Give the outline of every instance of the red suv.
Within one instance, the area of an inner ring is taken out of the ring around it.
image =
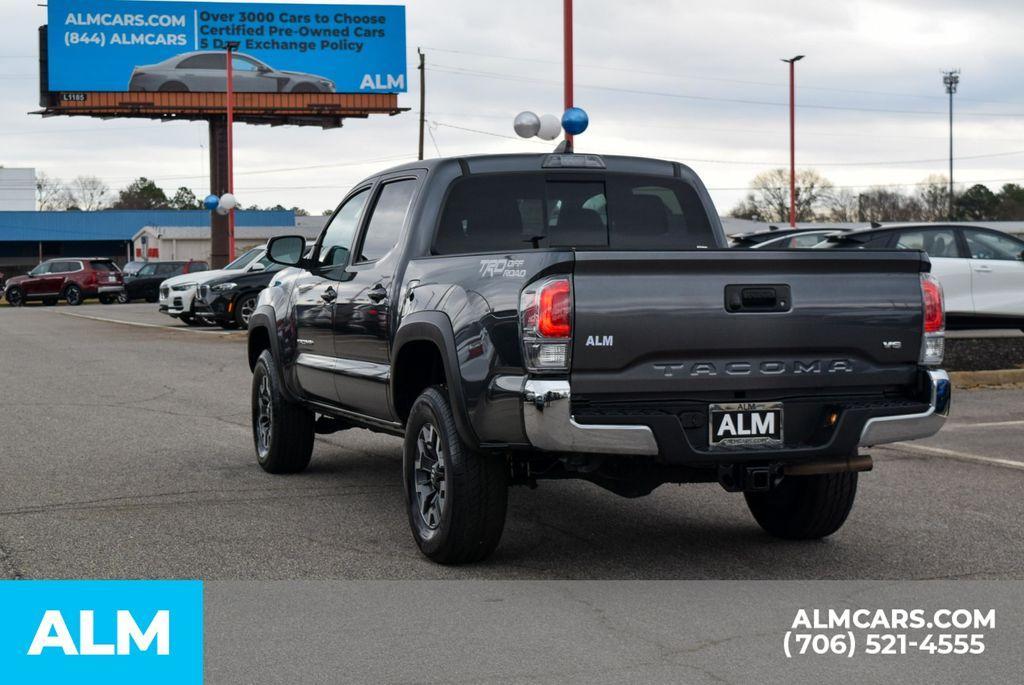
[[[63,258],[50,260],[41,263],[26,275],[9,278],[5,285],[5,297],[11,306],[20,306],[28,301],[39,300],[48,305],[55,305],[61,297],[70,305],[80,305],[86,298],[97,298],[104,304],[113,304],[124,290],[122,274],[114,262],[106,258]]]

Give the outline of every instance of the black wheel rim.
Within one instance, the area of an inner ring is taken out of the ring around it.
[[[122,292],[117,295],[117,302],[121,304],[124,304],[128,302],[128,297],[126,293]]]
[[[257,389],[257,412],[255,429],[258,451],[262,457],[269,452],[272,434],[273,413],[271,388],[268,375],[262,375],[259,381]]]
[[[421,427],[416,444],[416,458],[414,466],[414,481],[417,509],[424,525],[429,529],[434,530],[440,526],[447,498],[444,462],[444,447],[439,433],[432,423],[428,422]]]

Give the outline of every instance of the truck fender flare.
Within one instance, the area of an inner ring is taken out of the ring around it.
[[[410,314],[403,319],[394,337],[391,358],[393,362],[398,359],[402,348],[412,342],[428,341],[433,343],[441,353],[448,392],[457,430],[463,442],[475,450],[479,445],[479,439],[469,419],[459,371],[459,365],[453,328],[450,319],[445,313],[438,311],[423,311]],[[394,400],[396,375],[392,372],[389,383],[389,398],[390,408],[394,416],[399,416]]]
[[[267,334],[273,359],[278,373],[278,377],[282,379],[282,393],[288,400],[293,402],[297,401],[289,383],[289,377],[285,371],[276,321],[276,312],[271,305],[265,304],[258,307],[250,319],[247,341],[247,357],[249,341],[256,331],[263,331]],[[252,359],[249,366],[252,367]]]

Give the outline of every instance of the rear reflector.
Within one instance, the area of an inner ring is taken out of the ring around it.
[[[945,327],[944,296],[940,282],[929,273],[921,273],[921,283],[923,307],[923,337],[920,362],[926,365],[938,365],[942,363],[944,356],[944,335]]]

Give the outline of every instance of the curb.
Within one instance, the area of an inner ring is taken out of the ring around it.
[[[1012,369],[993,370],[979,371],[969,371],[949,372],[954,387],[961,389],[1024,385],[1024,368]]]

